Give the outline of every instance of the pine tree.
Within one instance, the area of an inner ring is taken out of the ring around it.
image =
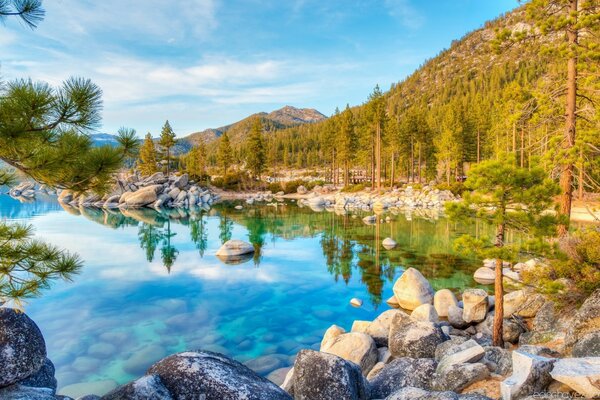
[[[10,16],[15,16],[20,18],[22,22],[32,29],[36,28],[38,23],[43,20],[45,13],[44,8],[43,10],[41,0],[4,0],[0,2],[0,22],[4,22],[5,19]]]
[[[382,133],[384,128],[383,126],[385,119],[385,107],[386,105],[385,98],[378,85],[377,84],[373,91],[369,97],[368,106],[369,114],[369,118],[374,134],[373,150],[372,157],[374,161],[375,180],[372,184],[373,186],[376,182],[377,191],[381,189],[382,149]]]
[[[143,176],[150,176],[158,171],[156,150],[154,142],[150,133],[147,133],[144,141],[140,149],[138,168],[140,172]]]
[[[161,135],[159,140],[159,144],[162,148],[166,154],[165,161],[166,159],[167,177],[171,176],[170,175],[170,164],[171,160],[170,155],[171,148],[176,144],[175,135],[172,129],[168,120],[167,120],[164,125],[161,131]]]
[[[233,157],[232,150],[229,138],[227,132],[224,132],[221,137],[219,143],[217,154],[217,162],[219,166],[222,170],[224,176],[227,175],[227,171],[231,165],[233,161]]]
[[[458,249],[466,253],[474,253],[483,258],[496,258],[496,270],[494,291],[496,300],[493,333],[493,342],[495,346],[502,346],[503,320],[503,260],[516,261],[519,251],[526,247],[530,251],[543,248],[543,238],[553,235],[555,227],[555,218],[546,212],[553,202],[552,197],[558,193],[558,186],[548,178],[544,170],[534,166],[530,169],[517,167],[515,157],[503,155],[500,160],[489,160],[473,166],[464,185],[473,192],[464,194],[464,201],[459,203],[448,203],[446,208],[450,218],[455,220],[479,218],[495,226],[495,238],[484,238],[466,235],[458,239],[455,244]],[[508,230],[530,236],[530,240],[523,243],[506,243],[506,234]]]
[[[560,153],[556,158],[560,167],[560,184],[561,188],[559,214],[562,218],[562,222],[558,225],[558,232],[560,236],[568,235],[568,230],[574,186],[574,171],[577,158],[576,141],[577,115],[582,105],[578,105],[578,97],[589,101],[593,107],[594,103],[589,97],[582,96],[578,89],[577,81],[579,72],[579,66],[583,61],[596,62],[600,57],[600,51],[597,44],[600,27],[600,3],[596,0],[529,0],[525,6],[526,19],[532,24],[531,29],[527,30],[512,31],[507,29],[500,31],[494,44],[496,50],[501,50],[504,45],[526,40],[541,41],[545,38],[554,37],[559,35],[564,36],[564,41],[560,43],[553,41],[551,45],[544,45],[541,50],[563,60],[567,68],[565,83],[566,92],[565,105],[565,124]]]
[[[192,178],[197,179],[203,179],[206,175],[207,158],[206,147],[203,140],[200,140],[199,143],[192,148],[189,153],[184,156],[184,160],[185,170]]]
[[[350,166],[353,161],[356,149],[357,141],[354,123],[354,116],[348,104],[341,115],[338,133],[337,146],[339,148],[338,155],[339,161],[343,164],[344,172],[344,185],[348,186],[350,181],[349,176]]]
[[[265,150],[262,135],[263,127],[260,118],[257,117],[253,122],[249,136],[246,143],[246,158],[247,168],[251,171],[255,178],[260,179],[260,176],[265,167]]]

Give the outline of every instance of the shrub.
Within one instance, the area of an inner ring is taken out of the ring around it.
[[[363,183],[359,184],[357,184],[345,186],[346,187],[342,188],[342,192],[351,193],[359,192],[363,190],[367,187],[367,185]]]
[[[465,187],[463,182],[453,182],[449,184],[443,183],[436,185],[436,188],[440,190],[448,190],[454,194],[455,195],[461,195],[467,190]]]
[[[243,172],[230,172],[224,176],[220,176],[216,178],[212,182],[214,186],[218,187],[224,190],[241,190],[246,187],[250,180],[247,174]]]
[[[286,182],[284,187],[283,188],[284,192],[287,193],[296,193],[299,186],[304,186],[308,189],[308,182],[298,179],[296,180]]]
[[[268,190],[272,193],[274,194],[281,191],[284,191],[284,189],[281,183],[279,182],[273,182],[268,185]]]

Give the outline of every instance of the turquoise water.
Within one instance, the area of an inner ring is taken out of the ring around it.
[[[59,386],[102,380],[124,383],[143,374],[152,363],[171,353],[201,348],[225,353],[249,365],[263,375],[293,364],[293,356],[301,348],[318,348],[323,332],[334,323],[349,329],[354,320],[370,320],[388,307],[384,301],[392,295],[392,284],[406,267],[413,266],[421,270],[437,289],[445,287],[457,289],[472,285],[471,275],[478,263],[454,255],[451,241],[459,232],[480,230],[480,226],[456,226],[443,219],[388,214],[392,220],[367,227],[358,216],[313,211],[294,204],[244,206],[244,210],[234,210],[235,203],[218,204],[210,210],[175,210],[163,214],[148,210],[120,211],[64,209],[52,200],[22,204],[6,196],[0,196],[0,217],[30,223],[36,228],[36,236],[79,254],[85,262],[83,270],[70,282],[57,282],[39,298],[29,300],[24,308],[39,325],[46,339],[49,356],[56,365]],[[255,256],[238,265],[226,265],[213,254],[230,237],[252,242],[257,250]],[[392,251],[384,250],[380,241],[389,235],[400,244]],[[352,297],[364,299],[361,309],[349,306]]]

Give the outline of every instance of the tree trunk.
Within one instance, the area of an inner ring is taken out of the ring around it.
[[[513,123],[512,136],[512,151],[515,155],[516,153],[516,122]]]
[[[495,283],[494,287],[495,297],[495,312],[493,326],[493,345],[496,346],[503,347],[503,273],[502,269],[503,267],[503,263],[502,259],[498,258],[496,259],[495,276]],[[498,225],[495,246],[498,247],[503,247],[504,242],[505,227],[503,223]]]
[[[394,186],[395,176],[395,152],[392,151],[391,160],[391,174],[390,187],[392,190]]]
[[[376,153],[377,173],[376,177],[377,181],[377,191],[381,190],[381,166],[382,168],[381,161],[381,125],[378,121],[376,129]]]
[[[480,161],[480,132],[478,128],[477,133],[477,163],[481,162]]]
[[[570,49],[573,52],[568,59],[567,64],[567,85],[566,108],[566,119],[565,130],[562,147],[566,154],[562,157],[561,170],[559,182],[561,191],[558,215],[563,218],[557,229],[559,237],[565,237],[568,233],[571,209],[573,185],[573,174],[574,164],[569,151],[575,145],[576,125],[576,107],[577,85],[577,58],[574,47],[578,44],[578,31],[571,24],[567,31],[567,36]],[[577,16],[578,8],[578,0],[570,0],[570,10],[573,15]],[[576,16],[574,23],[575,25],[577,22]]]
[[[170,150],[171,149],[167,148],[167,178],[171,177],[170,176]]]
[[[584,162],[583,145],[580,149],[579,158],[579,165],[578,192],[578,198],[579,200],[583,200],[584,194]]]
[[[411,144],[410,163],[410,170],[409,172],[410,176],[409,180],[414,183],[414,140],[411,136]]]
[[[422,183],[422,169],[421,165],[422,161],[421,159],[422,155],[421,149],[422,145],[420,144],[419,143],[418,152],[418,182],[421,183]]]
[[[375,143],[372,144],[371,161],[371,189],[373,190],[375,187]]]

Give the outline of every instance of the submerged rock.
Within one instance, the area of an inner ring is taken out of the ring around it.
[[[350,304],[355,307],[361,307],[363,303],[364,302],[360,299],[356,298],[352,298],[350,301]]]
[[[246,255],[254,253],[255,250],[252,244],[243,241],[241,240],[233,239],[224,243],[216,252],[216,256],[222,259],[234,259]]]
[[[366,400],[370,399],[368,385],[362,374],[359,366],[336,355],[309,350],[303,350],[298,353],[294,366],[292,389],[295,400]]]
[[[260,376],[244,365],[221,354],[205,351],[179,353],[165,358],[149,368],[148,375],[158,375],[163,384],[175,399],[190,399],[204,396],[205,400],[236,400],[242,398],[250,400],[287,400],[291,399],[289,395],[275,384]]]
[[[9,386],[33,375],[40,370],[46,359],[46,348],[44,339],[41,332],[36,324],[25,313],[9,308],[0,308],[0,387]]]
[[[433,289],[427,280],[419,271],[414,268],[407,269],[395,283],[393,287],[394,294],[402,308],[409,310],[413,310],[422,304],[432,304],[434,293]]]

